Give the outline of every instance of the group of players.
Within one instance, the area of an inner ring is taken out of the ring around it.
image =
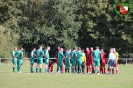
[[[100,73],[104,74],[106,73],[110,73],[114,74],[114,73],[118,74],[118,60],[119,54],[117,53],[115,48],[111,48],[107,59],[107,55],[102,48],[100,51],[99,47],[96,47],[96,48],[94,51],[92,46],[89,50],[88,46],[85,53],[85,50],[80,48],[81,47],[75,47],[71,52],[71,49],[66,49],[64,52],[63,48],[58,47],[57,56],[58,56],[56,61],[57,65],[57,73],[64,73],[65,70],[65,73],[77,73],[79,74],[84,73],[82,74],[89,73],[95,73],[99,74]],[[34,73],[34,68],[35,58],[37,58],[36,72],[37,74],[39,69],[40,74],[42,71],[43,57],[45,61],[45,73],[49,73],[53,71],[54,65],[52,60],[49,60],[49,52],[50,48],[51,47],[47,46],[46,50],[41,50],[44,48],[41,46],[40,45],[39,49],[33,48],[33,49],[30,54],[31,55],[30,62],[31,67],[30,68],[30,72],[33,73]],[[21,73],[20,68],[22,64],[23,48],[21,48],[18,52],[16,47],[15,49],[14,47],[14,51],[13,49],[12,53],[13,71],[15,71],[15,66],[17,66],[17,69],[19,73]],[[108,67],[106,72],[105,66],[107,62],[108,66]],[[85,69],[86,67],[86,71]]]

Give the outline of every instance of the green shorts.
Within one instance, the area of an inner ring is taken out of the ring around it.
[[[76,66],[76,62],[75,58],[72,58],[71,61],[72,66]]]
[[[65,67],[70,67],[70,62],[66,62],[65,65]]]
[[[82,66],[82,61],[78,59],[77,60],[76,64],[77,62],[77,66]]]
[[[47,64],[49,64],[49,59],[46,59],[45,57],[45,64],[49,65]]]
[[[17,65],[20,66],[21,66],[23,62],[22,59],[17,59]]]
[[[58,61],[58,66],[62,66],[62,62],[60,61]]]
[[[16,58],[12,58],[12,61],[13,65],[17,65],[17,59]]]
[[[37,64],[42,64],[43,63],[43,59],[41,58],[37,58]]]
[[[100,61],[94,61],[93,65],[96,66],[100,66]]]
[[[34,65],[34,58],[31,58],[30,60],[30,64],[33,65]]]

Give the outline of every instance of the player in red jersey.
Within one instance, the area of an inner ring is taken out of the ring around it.
[[[91,46],[90,51],[88,51],[88,54],[86,62],[87,60],[86,64],[87,63],[86,65],[89,66],[89,71],[91,74],[94,69],[93,64],[93,57],[91,55],[93,51],[93,46],[92,48]],[[88,47],[88,49],[89,49],[89,48]]]
[[[88,47],[86,49],[86,73],[90,72],[89,71],[90,66],[89,65],[90,53],[90,51]]]
[[[49,60],[49,65],[48,66],[49,72],[53,72],[54,66],[53,67],[54,64],[52,60]]]
[[[105,70],[106,60],[106,54],[102,48],[101,50],[101,58],[100,69],[100,73],[101,73],[105,74]]]

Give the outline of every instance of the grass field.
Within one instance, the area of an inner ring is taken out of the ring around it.
[[[16,72],[16,73],[11,72],[11,68],[12,64],[10,63],[2,63],[2,64],[0,67],[0,88],[133,88],[133,65],[127,66],[123,65],[119,65],[119,73],[118,75],[100,74],[102,75],[88,74],[58,74],[54,72],[49,74],[43,73],[31,73],[29,71],[29,65],[28,63],[24,63],[21,70],[22,72],[21,74]],[[43,66],[43,72],[44,72],[44,64]]]

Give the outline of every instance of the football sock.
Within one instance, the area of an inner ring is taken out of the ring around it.
[[[78,68],[76,68],[76,73],[78,73]]]
[[[38,73],[38,68],[36,68],[36,73]]]
[[[104,66],[103,71],[105,74],[105,68]]]
[[[91,69],[89,69],[92,74],[92,67],[89,68]]]
[[[40,68],[39,70],[40,74],[42,72],[42,68]]]
[[[87,73],[88,73],[89,67],[87,65],[86,72]]]
[[[116,70],[116,74],[118,74],[118,70]]]
[[[74,73],[74,67],[72,67],[72,73]]]
[[[68,74],[70,69],[71,68],[68,68]]]
[[[12,70],[15,71],[15,67],[12,67]]]

